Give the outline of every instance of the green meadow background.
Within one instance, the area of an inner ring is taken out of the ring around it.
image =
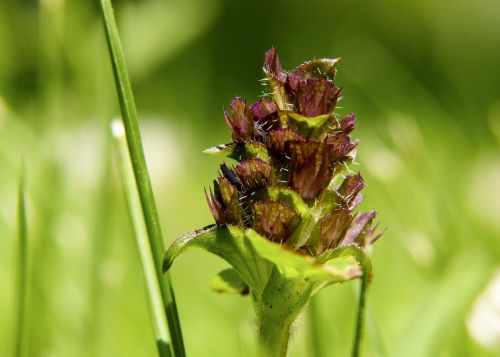
[[[425,357],[500,356],[500,3],[496,0],[351,1],[289,0],[273,1],[189,0],[114,0],[114,4],[139,111],[143,137],[166,243],[186,232],[213,222],[202,191],[216,176],[221,159],[202,155],[201,150],[230,140],[221,111],[236,94],[252,102],[260,97],[263,53],[271,46],[277,47],[284,67],[289,69],[310,58],[342,57],[336,83],[345,89],[337,114],[357,113],[359,126],[352,135],[360,140],[357,167],[367,179],[363,209],[377,208],[382,227],[390,227],[373,251],[374,279],[369,292],[364,348],[365,356]],[[16,192],[23,160],[26,174],[29,249],[29,282],[26,356],[156,356],[156,351],[139,260],[111,146],[109,122],[120,113],[97,0],[0,0],[0,356],[11,356],[14,341],[16,238]],[[197,251],[182,256],[171,269],[188,356],[255,356],[254,323],[249,298],[219,295],[209,290],[209,279],[227,264],[216,257]],[[329,287],[317,297],[321,312],[321,340],[328,356],[348,356],[352,340],[358,283]],[[312,356],[306,314],[298,320],[290,356]]]

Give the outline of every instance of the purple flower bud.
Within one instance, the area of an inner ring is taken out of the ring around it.
[[[306,79],[295,75],[289,75],[288,80],[289,91],[294,100],[294,104],[297,112],[302,115],[308,117],[313,117],[325,114],[330,113],[340,97],[341,89],[335,87],[331,81],[318,78],[310,78]]]
[[[253,209],[254,213],[254,228],[257,232],[273,241],[283,243],[290,237],[297,225],[299,220],[298,215],[289,206],[284,203],[277,201],[267,200],[269,201],[260,201],[255,204]]]
[[[240,210],[238,192],[235,186],[233,186],[225,177],[219,177],[218,181],[214,181],[214,191],[210,190],[210,198],[205,189],[205,195],[211,212],[215,220],[218,225],[242,225],[242,220]]]
[[[355,175],[347,176],[344,180],[338,191],[340,196],[347,208],[351,210],[359,203],[361,198],[360,196],[360,192],[364,186],[364,180],[360,173]]]
[[[272,101],[262,99],[250,106],[250,111],[252,115],[253,119],[259,128],[264,132],[266,132],[279,127],[278,116],[278,109],[276,103]]]
[[[238,191],[242,189],[242,185],[240,180],[236,173],[231,169],[224,163],[220,166],[221,172],[223,177],[227,179]]]
[[[327,136],[326,140],[325,140],[328,145],[332,147],[333,155],[333,160],[337,161],[346,159],[351,151],[357,146],[357,142],[352,142],[349,136],[345,134],[341,133],[336,135],[331,136]]]
[[[334,86],[333,81],[336,70],[335,66],[339,59],[322,59],[324,60],[310,61],[305,63],[295,68],[287,78],[289,98],[293,98],[295,110],[300,114],[309,117],[313,117],[331,112],[339,99],[341,93],[341,89]]]
[[[371,237],[374,233],[376,229],[371,229],[371,225],[373,220],[377,215],[376,211],[370,211],[370,212],[359,214],[355,217],[351,225],[347,231],[344,239],[341,243],[342,246],[350,245],[354,243],[357,243],[364,247],[367,238]]]
[[[328,185],[332,177],[334,167],[333,163],[336,154],[334,146],[328,144],[310,140],[302,142],[292,142],[290,148],[292,156],[291,171],[291,186],[305,199],[313,199]]]
[[[268,133],[269,146],[275,150],[279,152],[285,152],[287,148],[287,143],[294,142],[304,142],[305,140],[301,135],[294,131],[288,128],[281,128]]]
[[[287,92],[285,87],[286,85],[287,76],[283,70],[279,59],[275,49],[272,48],[265,53],[264,64],[263,69],[267,79],[269,87],[272,93],[271,94],[277,106],[281,110],[285,110],[289,105],[289,100]]]
[[[356,124],[356,118],[354,114],[349,114],[342,120],[340,124],[340,128],[343,132],[345,134],[349,134],[355,128]]]
[[[240,181],[245,189],[255,189],[266,186],[272,171],[272,167],[267,163],[257,158],[245,160],[238,164],[234,169]]]
[[[361,192],[357,194],[350,203],[349,206],[349,208],[351,211],[358,207],[359,205],[363,200],[363,195]]]
[[[270,48],[265,54],[264,65],[263,69],[267,76],[271,78],[280,83],[285,84],[286,80],[286,75],[284,72],[278,56],[276,52],[275,48]]]
[[[229,113],[226,110],[224,113],[225,118],[228,125],[231,130],[232,134],[233,141],[240,142],[253,139],[256,135],[256,131],[254,126],[254,122],[251,115],[250,111],[245,100],[239,97],[237,97],[232,100],[230,104],[231,110]]]
[[[320,237],[322,245],[322,250],[325,250],[336,247],[344,237],[349,227],[349,225],[352,221],[352,217],[347,209],[343,208],[332,211],[332,213],[326,216],[321,220],[320,227]]]

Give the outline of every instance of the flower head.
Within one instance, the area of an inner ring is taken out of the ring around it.
[[[356,125],[356,118],[352,113],[341,119],[334,112],[342,90],[334,85],[334,81],[338,59],[324,59],[306,62],[289,72],[284,71],[275,49],[266,51],[263,67],[270,93],[268,97],[250,105],[240,97],[234,97],[224,115],[234,141],[205,151],[238,161],[233,165],[221,164],[220,175],[206,195],[209,208],[217,224],[179,237],[166,252],[163,269],[168,269],[176,257],[190,247],[203,248],[225,259],[235,269],[222,271],[214,280],[216,284],[215,290],[251,295],[259,318],[262,322],[261,332],[266,330],[265,325],[271,320],[273,328],[280,326],[287,331],[291,323],[313,294],[329,284],[346,281],[363,276],[368,279],[371,273],[371,266],[366,249],[380,237],[372,223],[376,215],[375,211],[361,213],[355,212],[362,199],[361,192],[366,183],[360,173],[349,172],[348,166],[355,158],[357,142],[352,140],[350,136]],[[286,343],[274,342],[265,331],[261,336],[262,345],[276,344],[286,348]],[[278,354],[268,349],[269,355],[283,355],[283,350]]]
[[[220,213],[216,200],[210,204],[210,209],[218,225],[224,221],[221,216],[228,217],[225,221],[229,224],[244,222],[244,228],[252,228],[270,240],[310,254],[317,254],[342,245],[352,244],[365,245],[374,233],[371,225],[376,212],[357,214],[353,212],[362,199],[361,191],[364,186],[364,180],[360,173],[347,175],[338,186],[335,179],[345,173],[346,167],[354,158],[357,141],[351,140],[350,134],[355,127],[356,118],[352,113],[340,120],[333,112],[342,92],[334,83],[338,59],[324,59],[307,62],[287,73],[283,69],[275,49],[271,49],[265,53],[264,72],[272,93],[268,98],[260,100],[249,107],[246,101],[238,97],[230,101],[231,112],[224,113],[234,141],[225,147],[260,147],[260,151],[245,157],[236,158],[239,162],[233,169],[223,168],[223,176],[238,190],[233,194],[239,197],[240,210],[231,207],[231,214],[240,213],[241,219]],[[286,190],[291,195],[296,196],[293,204],[282,199],[275,199],[269,196],[269,186],[276,190]]]

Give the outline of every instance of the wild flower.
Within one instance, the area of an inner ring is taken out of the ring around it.
[[[217,278],[227,286],[240,287],[237,291],[250,293],[259,319],[259,336],[263,353],[272,356],[284,356],[287,350],[290,326],[312,295],[328,285],[361,277],[368,279],[371,271],[368,249],[380,236],[373,225],[376,211],[357,213],[357,208],[362,199],[361,191],[365,184],[361,174],[349,172],[348,166],[355,159],[357,142],[349,137],[356,125],[354,113],[340,118],[333,112],[342,92],[334,83],[338,59],[320,59],[306,62],[289,72],[284,72],[275,48],[266,51],[263,68],[270,93],[268,97],[250,105],[243,98],[235,97],[224,114],[233,142],[206,150],[207,153],[228,157],[238,162],[230,167],[224,163],[220,167],[220,176],[206,194],[208,205],[216,224],[183,236],[174,242],[167,252],[164,261],[164,270],[168,269],[176,257],[188,247],[199,247],[218,255],[230,263],[234,270],[230,274],[226,271]]]

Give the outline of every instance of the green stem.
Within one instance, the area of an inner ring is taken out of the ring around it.
[[[284,357],[287,355],[290,333],[290,329],[291,323],[286,320],[283,320],[274,316],[262,315],[259,322],[259,340],[262,356],[271,357]]]
[[[368,278],[365,274],[361,279],[360,288],[360,292],[358,305],[357,322],[356,321],[355,335],[352,353],[352,357],[359,357],[361,352],[361,345],[363,330],[364,316],[365,300],[366,292],[368,284]]]
[[[285,357],[288,349],[290,334],[290,326],[297,317],[311,297],[312,285],[307,277],[303,276],[287,276],[275,265],[264,289],[260,295],[254,296],[254,302],[259,320],[259,343],[261,351],[261,355],[271,357]]]
[[[125,130],[129,153],[133,169],[138,192],[140,199],[150,245],[154,260],[156,277],[159,284],[173,348],[175,356],[181,357],[185,356],[184,346],[170,274],[162,275],[162,263],[164,251],[164,245],[155,201],[142,145],[135,103],[131,85],[127,70],[112,6],[110,0],[101,0],[101,7],[110,54]]]
[[[16,297],[17,301],[16,320],[16,331],[14,356],[18,357],[23,355],[24,351],[25,324],[26,306],[27,263],[27,229],[26,212],[24,192],[24,181],[23,174],[21,174],[18,195],[18,210],[17,214],[18,244],[17,271],[17,292]]]

